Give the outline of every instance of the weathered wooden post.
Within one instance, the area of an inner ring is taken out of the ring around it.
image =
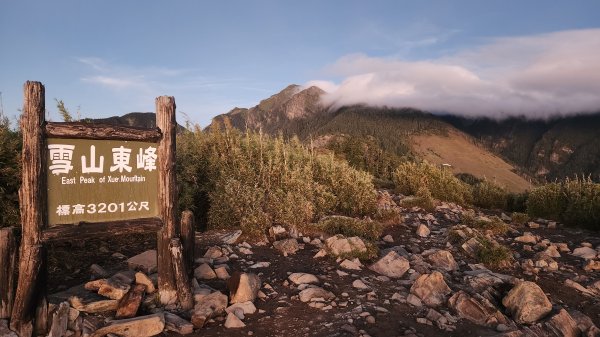
[[[41,232],[46,226],[46,204],[45,177],[43,169],[45,150],[45,143],[43,133],[43,127],[45,120],[45,87],[39,82],[27,81],[24,86],[24,101],[23,114],[21,118],[21,128],[23,135],[22,160],[22,185],[19,192],[22,232],[22,237],[20,249],[19,276],[11,317],[10,327],[22,337],[28,337],[32,335],[34,329],[33,322],[36,311],[42,315],[45,310],[35,310],[38,306],[42,307],[46,305],[45,290],[45,276],[46,272],[44,248],[41,241]],[[39,329],[35,332],[44,334],[46,328],[42,326],[48,319],[40,317],[36,325]]]
[[[191,211],[183,211],[181,217],[181,240],[183,248],[185,261],[186,270],[190,276],[192,272],[194,264],[195,248],[195,226],[193,214]]]
[[[156,125],[162,132],[162,137],[158,146],[158,192],[159,190],[158,201],[159,214],[163,221],[163,226],[158,234],[157,243],[158,283],[160,302],[165,305],[175,303],[177,299],[177,289],[172,258],[169,249],[171,239],[179,236],[176,219],[177,197],[175,162],[176,140],[176,107],[174,98],[170,96],[161,96],[156,98]]]
[[[5,319],[10,318],[14,299],[15,292],[16,280],[17,254],[18,247],[15,233],[17,228],[11,227],[7,228],[0,228],[0,310],[0,319]]]
[[[174,269],[174,275],[176,280],[177,290],[177,294],[181,308],[184,310],[188,310],[192,309],[194,305],[193,296],[190,285],[189,277],[186,269],[181,242],[179,238],[172,238],[170,244],[170,252]]]

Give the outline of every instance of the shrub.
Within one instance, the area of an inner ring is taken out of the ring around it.
[[[369,240],[376,240],[382,235],[382,225],[378,222],[347,217],[339,216],[330,216],[319,221],[316,225],[318,228],[328,234],[332,235],[341,234],[347,237],[357,236]]]
[[[529,217],[526,213],[514,212],[511,217],[512,221],[512,223],[519,224],[523,225],[529,221]]]
[[[472,228],[486,231],[488,230],[495,234],[505,234],[510,228],[507,224],[503,222],[500,218],[496,216],[492,216],[488,218],[480,217],[476,217],[473,212],[465,212],[463,214],[461,223]]]
[[[455,177],[447,170],[443,170],[433,165],[426,162],[414,163],[416,162],[406,162],[399,165],[394,172],[393,179],[396,191],[406,195],[416,195],[420,189],[423,196],[427,194],[424,189],[428,190],[432,197],[440,200],[465,204],[470,202],[471,196],[469,186]]]
[[[20,226],[20,217],[18,191],[20,186],[21,176],[20,162],[21,142],[21,134],[17,131],[11,130],[9,121],[0,114],[0,227],[16,226]]]
[[[511,260],[512,258],[510,251],[507,247],[493,242],[489,240],[484,238],[480,238],[479,241],[482,245],[477,252],[477,259],[479,262],[491,267],[500,267],[504,266],[507,262]]]
[[[505,209],[507,205],[507,200],[508,194],[506,190],[498,185],[486,180],[482,180],[474,185],[472,189],[473,205],[484,208],[491,209]]]
[[[576,177],[573,179],[567,179],[561,182],[550,183],[536,188],[530,193],[527,203],[527,210],[528,214],[534,217],[541,217],[556,220],[570,226],[578,226],[585,227],[596,230],[600,230],[600,184],[594,182],[589,178],[584,178]]]
[[[178,167],[179,179],[182,183],[180,208],[195,207],[206,214],[205,221],[209,228],[239,227],[248,235],[263,235],[271,225],[280,224],[289,227],[311,222],[325,215],[336,214],[358,216],[374,213],[376,206],[376,195],[370,174],[353,169],[346,163],[329,156],[315,154],[295,139],[284,141],[282,137],[271,138],[262,134],[244,133],[225,127],[203,132],[199,128],[186,132],[178,138]]]

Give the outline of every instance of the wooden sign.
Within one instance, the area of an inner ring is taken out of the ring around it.
[[[47,143],[48,223],[50,227],[62,224],[70,224],[82,222],[99,222],[145,218],[158,216],[158,196],[157,143],[132,141],[48,138]]]

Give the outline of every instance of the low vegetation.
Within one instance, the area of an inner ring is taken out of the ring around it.
[[[540,217],[557,220],[569,226],[574,226],[585,227],[596,230],[600,230],[600,184],[593,182],[591,178],[587,177],[576,177],[573,179],[565,179],[564,181],[551,183],[537,187],[530,192],[527,202],[527,210],[530,215],[536,217]]]
[[[489,267],[501,267],[511,260],[512,256],[509,249],[502,245],[493,242],[489,240],[484,238],[480,238],[479,241],[481,244],[481,246],[477,252],[477,258],[478,262],[482,263]]]
[[[262,134],[242,133],[230,128],[224,127],[205,132],[198,129],[180,134],[178,141],[179,180],[182,185],[180,208],[185,209],[189,208],[201,214],[206,213],[205,221],[209,228],[240,227],[248,235],[261,235],[272,225],[296,226],[316,221],[324,215],[341,214],[349,216],[360,216],[374,213],[376,197],[371,175],[351,168],[348,164],[329,155],[317,155],[294,138],[287,143],[281,137],[273,139]]]
[[[371,240],[378,240],[382,233],[382,226],[380,223],[373,221],[340,216],[333,216],[324,218],[318,222],[315,226],[324,232],[332,235],[341,234],[347,237],[358,236],[364,239]]]

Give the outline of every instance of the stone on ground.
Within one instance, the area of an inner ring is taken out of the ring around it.
[[[549,330],[551,336],[572,337],[576,337],[580,336],[581,332],[575,320],[569,314],[565,309],[561,309],[556,315],[552,316],[549,320],[545,322],[545,326],[547,330]]]
[[[523,281],[514,286],[504,298],[503,297],[502,303],[506,308],[516,322],[529,324],[537,321],[547,315],[552,309],[552,305],[541,288],[536,283],[527,281]]]
[[[399,278],[403,276],[410,267],[409,261],[405,258],[399,255],[395,251],[391,251],[368,268],[380,274],[393,278]]]
[[[184,335],[191,334],[194,328],[193,324],[182,318],[174,314],[167,312],[164,313],[165,321],[165,330],[175,332],[179,334]]]
[[[307,273],[293,273],[287,277],[292,282],[297,285],[304,284],[317,284],[319,283],[319,279],[314,275]]]
[[[221,239],[223,243],[231,245],[235,243],[238,239],[241,236],[242,232],[241,230],[237,230],[233,232],[226,234],[221,237]]]
[[[142,253],[132,257],[127,260],[128,265],[129,269],[134,270],[141,271],[147,274],[151,274],[157,272],[157,254],[156,250],[149,250]]]
[[[220,314],[224,311],[227,306],[227,296],[218,291],[204,297],[196,303],[192,313],[191,321],[195,328],[199,328],[203,327],[206,321],[210,318]]]
[[[198,279],[204,280],[208,280],[217,278],[217,276],[213,269],[207,264],[205,263],[203,264],[202,264],[194,270],[194,277]]]
[[[421,237],[425,237],[429,236],[430,232],[429,228],[425,225],[423,224],[419,224],[416,230],[416,234]]]
[[[224,326],[229,329],[232,328],[242,328],[246,326],[233,312],[229,313],[228,313]]]
[[[152,279],[145,274],[141,272],[137,272],[135,275],[135,282],[138,284],[142,284],[146,286],[146,293],[151,294],[155,292],[156,288]]]
[[[574,249],[572,255],[588,260],[589,259],[595,259],[597,255],[597,251],[592,248],[583,246],[585,247],[581,247]]]
[[[156,314],[121,320],[113,320],[110,324],[95,331],[90,337],[100,337],[112,334],[124,337],[148,337],[158,335],[164,330],[165,324],[164,313],[158,313]]]
[[[234,313],[236,309],[241,309],[245,315],[250,314],[254,314],[257,310],[256,306],[252,302],[248,301],[249,302],[236,303],[230,306],[225,309],[227,313]]]
[[[453,256],[449,251],[444,250],[441,250],[429,255],[428,258],[434,268],[439,269],[446,271],[453,271],[458,269],[458,265]]]
[[[284,254],[286,256],[289,254],[293,254],[297,252],[300,248],[300,247],[296,239],[290,238],[291,239],[286,239],[278,241],[273,242],[273,247]]]
[[[231,277],[227,282],[227,285],[230,292],[230,303],[238,303],[250,301],[252,302],[255,300],[259,290],[261,286],[261,281],[257,274],[250,273],[246,273],[234,272]]]
[[[300,301],[305,302],[309,302],[311,299],[316,298],[322,298],[326,300],[330,300],[336,297],[335,296],[334,294],[322,288],[318,287],[311,287],[303,290],[299,293],[299,297]]]
[[[430,274],[424,274],[418,277],[414,284],[411,286],[410,292],[418,297],[426,306],[435,307],[445,303],[446,296],[452,292],[444,280],[443,275],[439,272],[435,271]]]
[[[499,324],[510,325],[509,320],[488,300],[478,294],[472,296],[461,290],[453,295],[448,301],[448,306],[452,309],[462,318],[464,318],[476,324],[492,327],[495,327]]]
[[[330,251],[334,256],[338,256],[343,254],[347,254],[359,252],[366,252],[367,249],[363,241],[358,237],[351,237],[347,238],[339,234],[326,239],[326,245]]]

